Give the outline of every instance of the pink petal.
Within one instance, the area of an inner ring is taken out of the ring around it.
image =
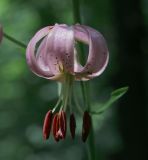
[[[45,66],[41,65],[40,61],[38,64],[38,59],[36,58],[35,49],[37,42],[38,42],[47,35],[51,31],[52,27],[51,26],[47,26],[49,27],[46,27],[38,31],[35,35],[30,41],[27,47],[26,54],[27,62],[31,70],[36,74],[41,77],[43,77],[49,79],[55,78],[53,74],[49,69],[47,71],[47,67],[45,70]],[[43,54],[45,51],[45,49],[43,44],[42,42],[39,50],[43,49]]]
[[[3,36],[3,30],[1,24],[0,26],[0,43],[1,43]]]
[[[75,25],[74,28],[74,35],[76,40],[81,41],[89,45],[89,53],[87,61],[84,67],[80,66],[75,72],[77,77],[77,79],[81,79],[84,80],[92,78],[100,75],[105,69],[107,65],[109,56],[107,46],[104,37],[97,31],[90,27],[82,25]]]
[[[36,54],[37,65],[38,64],[41,69],[42,67],[42,70],[47,71],[52,73],[50,67],[50,65],[49,65],[51,61],[50,60],[48,57],[49,57],[49,55],[47,51],[47,36],[42,40],[41,44],[40,44]],[[49,78],[49,77],[46,78],[45,76],[44,78],[48,79],[57,80],[61,82],[64,80],[63,74],[59,72],[57,74]]]
[[[78,57],[77,53],[78,55],[76,48],[74,48],[74,72],[82,72],[80,71],[84,68],[83,67],[78,61]]]
[[[40,68],[41,68],[45,71],[49,71],[50,72],[49,66],[48,63],[49,63],[46,56],[47,54],[46,49],[47,51],[46,45],[47,39],[47,35],[42,41],[40,44],[38,49],[36,55],[37,62]]]
[[[48,35],[47,40],[47,51],[48,57],[47,57],[49,61],[50,61],[49,66],[51,70],[54,74],[58,74],[59,73],[61,68],[68,72],[73,73],[74,71],[74,37],[73,28],[65,25],[60,25],[56,24],[53,29],[52,28],[51,34]]]

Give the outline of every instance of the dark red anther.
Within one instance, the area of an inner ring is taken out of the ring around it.
[[[83,116],[83,120],[82,133],[82,141],[85,142],[86,141],[90,131],[91,125],[91,118],[88,112],[89,111],[85,111]]]
[[[66,137],[67,126],[66,113],[63,111],[62,110],[59,114],[60,123],[59,121],[60,124],[60,128],[63,136],[62,140],[63,139]]]
[[[76,122],[73,112],[70,116],[70,130],[72,138],[73,140],[75,137],[75,132],[76,126]]]
[[[66,135],[67,126],[66,115],[64,111],[61,111],[55,115],[53,119],[53,135],[55,140],[58,141],[61,139],[64,139]]]
[[[59,117],[58,113],[56,113],[53,119],[53,126],[52,127],[54,139],[58,142],[59,140],[59,136],[57,136],[57,133],[59,129]]]
[[[43,126],[43,136],[45,140],[49,138],[50,133],[51,129],[52,121],[53,114],[51,110],[50,110],[46,113]]]

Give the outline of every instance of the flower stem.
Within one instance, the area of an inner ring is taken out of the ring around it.
[[[23,43],[18,40],[17,40],[11,36],[5,33],[3,33],[4,37],[10,41],[23,48],[26,49],[27,46]]]
[[[91,124],[92,122],[90,134],[87,143],[88,141],[88,148],[89,156],[89,160],[96,160],[95,148],[94,137],[93,127],[92,118],[91,120]],[[84,101],[84,106],[85,104],[88,109],[89,112],[90,110],[90,106],[91,108],[89,98],[88,92],[89,94],[89,89],[88,82],[86,83],[85,84],[82,80],[81,83],[81,88]],[[72,0],[73,6],[73,10],[74,22],[77,23],[81,23],[80,10],[79,0]],[[80,59],[83,63],[84,59],[84,51],[82,47],[83,46],[79,46],[80,50]]]
[[[81,23],[80,10],[79,0],[72,0],[73,12],[74,23]]]
[[[96,160],[96,156],[95,143],[94,132],[93,123],[92,116],[91,119],[91,126],[90,133],[88,139],[88,144],[89,158],[91,160]],[[90,95],[89,97],[90,90],[89,87],[89,83],[88,82],[84,85],[85,89],[84,87],[85,91],[86,101],[87,103],[88,111],[90,114],[91,109],[90,98],[89,99]]]

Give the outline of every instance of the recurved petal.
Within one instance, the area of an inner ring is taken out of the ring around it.
[[[31,70],[36,74],[41,77],[43,77],[49,79],[53,78],[54,75],[52,74],[50,70],[45,70],[45,68],[40,65],[37,60],[35,50],[36,50],[36,46],[39,41],[46,36],[47,36],[47,33],[48,35],[52,27],[48,26],[49,27],[46,27],[38,31],[30,41],[27,47],[26,54],[26,56],[27,62]],[[45,48],[43,47],[43,43],[41,47],[41,48]],[[43,51],[44,53],[45,49]]]
[[[50,66],[51,71],[55,74],[57,74],[63,70],[73,74],[74,70],[74,35],[73,28],[65,25],[60,25],[56,24],[52,30],[52,32],[47,38],[47,44],[48,60],[50,60],[49,66]]]
[[[42,70],[47,71],[51,72],[50,71],[49,67],[48,63],[49,63],[46,56],[47,56],[46,49],[47,51],[46,47],[47,35],[42,41],[39,46],[37,50],[36,57],[37,63],[40,68],[42,68]]]
[[[0,43],[1,43],[3,36],[3,30],[1,24],[0,26]]]
[[[77,25],[74,26],[74,35],[76,40],[79,41],[83,42],[89,45],[89,52],[88,56],[87,61],[84,67],[80,66],[82,65],[76,65],[80,67],[75,70],[75,71],[77,79],[81,79],[84,80],[92,78],[98,76],[103,72],[107,65],[109,56],[107,45],[105,40],[101,33],[100,33],[92,28],[87,26],[77,24]]]

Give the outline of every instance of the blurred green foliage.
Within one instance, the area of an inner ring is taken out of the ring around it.
[[[42,137],[42,125],[45,113],[54,105],[57,99],[57,85],[55,82],[46,80],[35,76],[29,69],[25,60],[25,51],[7,40],[8,39],[4,39],[0,47],[0,159],[3,160],[60,160],[74,160],[87,159],[86,150],[87,146],[81,142],[81,130],[82,118],[77,114],[77,119],[78,129],[76,138],[74,141],[70,139],[69,132],[65,141],[61,141],[60,143],[56,143],[51,136],[49,140],[45,142]],[[72,5],[70,0],[44,0],[40,1],[32,0],[16,0],[12,1],[8,0],[0,0],[0,22],[3,26],[5,32],[21,40],[26,44],[39,28],[56,23],[62,23],[73,24],[73,20]],[[119,57],[125,57],[118,52],[118,33],[116,29],[118,24],[116,23],[114,9],[116,1],[81,0],[81,8],[82,22],[95,28],[104,34],[107,40],[110,52],[110,62],[105,72],[99,77],[91,81],[91,89],[90,98],[92,102],[92,105],[96,106],[107,99],[109,94],[113,89],[117,81],[112,82],[114,77],[118,76],[118,73],[121,72],[120,67]],[[124,148],[124,141],[119,127],[118,106],[116,102],[116,106],[108,110],[103,116],[93,116],[95,128],[95,139],[97,154],[97,158],[101,160],[118,160],[118,158],[112,158],[112,155],[118,155]],[[148,21],[147,10],[148,4],[146,0],[143,0],[141,5],[142,9],[145,27],[148,25]],[[127,101],[128,96],[122,99],[122,101]],[[77,86],[77,91],[79,92],[79,86]],[[147,72],[148,67],[147,65],[145,71]],[[120,160],[125,158],[121,156]],[[128,80],[126,84],[123,85],[128,85]],[[82,93],[78,93],[79,96]]]

